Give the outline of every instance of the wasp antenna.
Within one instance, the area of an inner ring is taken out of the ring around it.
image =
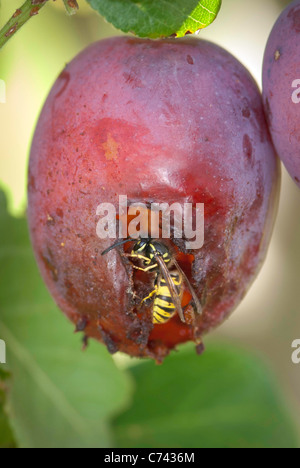
[[[106,254],[117,247],[125,244],[133,240],[132,238],[128,238],[126,239],[121,241],[117,241],[116,243],[112,245],[101,253],[102,256]]]

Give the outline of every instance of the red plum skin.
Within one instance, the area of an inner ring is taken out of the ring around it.
[[[110,352],[122,351],[132,356],[149,357],[159,362],[178,344],[197,338],[219,325],[240,302],[259,271],[267,251],[276,214],[280,182],[280,170],[264,117],[261,95],[251,75],[232,55],[214,44],[193,38],[157,41],[119,37],[96,42],[78,55],[59,76],[48,97],[36,128],[31,151],[29,173],[29,203],[28,214],[31,237],[41,274],[58,305],[86,336],[95,338],[106,344]],[[143,286],[134,283],[132,269],[116,249],[101,257],[101,252],[115,241],[97,238],[96,229],[99,218],[95,213],[100,203],[111,203],[118,209],[119,195],[127,195],[129,202],[205,203],[205,241],[202,249],[186,252],[183,241],[177,241],[177,252],[191,253],[194,260],[187,274],[203,306],[203,314],[197,316],[194,325],[182,323],[177,314],[166,324],[153,326],[151,304],[138,314],[134,305],[134,295],[143,297]]]
[[[275,24],[269,37],[265,52],[263,67],[263,101],[273,142],[278,155],[284,164],[296,184],[300,187],[300,1],[298,0],[289,5],[283,12]]]

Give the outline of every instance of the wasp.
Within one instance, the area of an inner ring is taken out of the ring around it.
[[[147,238],[141,238],[136,241],[131,252],[123,255],[130,258],[140,260],[142,266],[133,265],[134,268],[145,272],[154,272],[156,275],[154,283],[154,289],[148,296],[143,299],[142,304],[154,296],[153,307],[153,318],[152,320],[154,324],[164,324],[177,312],[182,322],[186,322],[181,304],[185,283],[188,288],[192,297],[195,310],[198,314],[202,314],[202,308],[199,300],[185,273],[183,271],[167,246],[160,241]],[[115,248],[133,240],[129,238],[114,244],[104,251],[102,255],[106,254]]]

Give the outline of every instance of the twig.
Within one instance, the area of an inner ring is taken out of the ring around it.
[[[26,0],[24,4],[19,8],[15,12],[11,18],[1,30],[0,33],[0,50],[8,41],[29,19],[38,14],[40,9],[49,1],[47,0]]]

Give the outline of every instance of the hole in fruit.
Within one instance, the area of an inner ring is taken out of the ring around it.
[[[145,271],[134,268],[134,266],[144,268],[142,259],[126,257],[124,263],[128,269],[132,264],[132,269],[130,273],[132,280],[132,295],[134,299],[130,312],[134,314],[139,320],[142,327],[144,325],[147,329],[146,335],[148,338],[145,343],[152,350],[155,346],[162,345],[173,348],[176,344],[192,340],[195,335],[194,330],[194,308],[192,304],[192,295],[184,278],[182,278],[180,295],[180,299],[186,323],[182,322],[177,312],[164,323],[156,324],[152,324],[153,316],[153,308],[156,297],[155,288],[155,281],[159,276],[159,271]],[[130,225],[135,221],[135,226],[138,226],[141,238],[149,238],[151,230],[151,223],[156,215],[155,219],[159,227],[156,232],[158,235],[154,237],[168,248],[171,255],[177,262],[187,277],[188,281],[192,284],[192,266],[195,259],[194,255],[184,253],[173,243],[171,239],[161,239],[161,213],[154,213],[149,209],[144,206],[137,206],[137,216],[129,213],[129,209],[117,216],[117,220],[122,224],[123,238],[130,237]],[[132,241],[126,243],[121,247],[125,254],[130,254],[134,246],[138,240],[132,239]],[[131,333],[130,338],[136,342],[140,339],[140,333]],[[178,271],[171,261],[167,267],[170,272]],[[144,298],[148,298],[147,300],[143,302]],[[136,220],[138,216],[138,223]]]
[[[48,251],[49,255],[40,254],[42,255],[40,255],[45,267],[51,274],[53,281],[57,282],[58,280],[58,271],[54,264],[53,263],[52,258],[52,254],[50,250],[48,248]]]

